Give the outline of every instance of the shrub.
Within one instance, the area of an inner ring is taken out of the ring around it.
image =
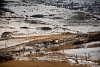
[[[28,27],[24,26],[25,27],[21,27],[19,28],[26,29],[30,29]]]
[[[85,42],[81,41],[76,41],[72,44],[74,45],[83,44]]]
[[[94,35],[90,37],[89,36],[88,42],[96,41],[100,41],[100,33],[99,33],[95,35]]]
[[[42,30],[51,30],[53,28],[47,27],[41,27]]]
[[[42,18],[45,16],[43,15],[39,14],[41,15],[33,15],[30,17]]]
[[[0,56],[0,62],[5,62],[6,61],[13,60],[12,56],[7,55],[9,56],[1,55]]]

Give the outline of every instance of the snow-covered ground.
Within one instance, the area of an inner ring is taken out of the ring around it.
[[[10,47],[15,46],[20,44],[29,42],[35,40],[33,39],[8,39],[10,40],[6,40],[0,41],[0,49]]]
[[[18,45],[32,41],[40,39],[44,39],[48,37],[43,37],[41,38],[36,38],[38,39],[31,38],[19,39],[21,38],[17,39],[12,39],[4,40],[0,41],[0,49],[10,47]],[[23,45],[20,46],[14,50],[18,50],[23,48]],[[33,49],[32,48],[27,46],[27,47],[24,48],[29,49],[27,48],[31,49],[29,48]],[[19,47],[20,47],[20,48],[19,49]]]
[[[94,60],[100,59],[100,55],[99,57],[100,53],[100,47],[95,47],[97,48],[84,48],[76,49],[72,49],[61,51],[63,53],[77,55],[75,54],[83,56],[89,56],[87,55],[91,56],[91,59]]]
[[[46,24],[35,24],[25,23],[24,20],[26,19],[12,19],[9,21],[5,21],[5,22],[0,24],[0,27],[2,27],[0,31],[0,36],[3,32],[7,31],[14,32],[14,34],[17,34],[13,36],[15,37],[18,36],[18,37],[22,36],[37,35],[42,35],[55,34],[64,32],[64,30],[62,30],[62,26],[65,24],[63,23],[58,22],[61,20],[55,20],[47,18],[31,18],[31,20],[38,20],[48,23]],[[54,13],[55,14],[59,12],[51,12],[53,11],[49,12],[51,11],[49,10],[54,8],[53,6],[49,7],[49,6],[44,9],[46,10],[43,9],[41,15],[43,13],[44,14],[49,13],[49,14],[53,14]],[[44,31],[40,29],[37,29],[40,27],[51,27],[52,29],[53,30],[45,31]],[[25,26],[29,28],[30,29],[22,29],[19,27],[24,27]],[[39,12],[31,12],[36,14],[39,13],[40,13],[42,11],[40,10],[37,11],[41,11]],[[17,9],[16,7],[14,8],[18,10],[15,10],[16,12],[19,11],[18,8]],[[62,9],[58,10],[59,9],[55,7],[56,10],[57,9],[58,11],[62,11],[60,10]],[[24,10],[22,8],[25,8],[26,8],[26,7],[21,7],[20,9]],[[41,8],[45,6],[43,5],[41,5]],[[68,31],[72,32],[73,31],[67,30]],[[30,15],[34,15],[35,14],[30,14]],[[29,7],[28,6],[27,9],[29,9],[29,8]],[[20,14],[21,10],[20,12],[17,14]],[[39,8],[37,9],[40,9],[40,5]],[[30,10],[31,9],[32,9],[34,8],[30,8]],[[36,5],[35,8],[37,7]],[[19,34],[21,35],[16,35]],[[64,8],[63,10],[65,10]],[[26,14],[25,12],[24,14]],[[56,26],[56,30],[55,28]],[[18,21],[20,22],[17,22]],[[16,31],[18,32],[15,32]]]
[[[77,26],[66,26],[66,28],[70,29],[70,30],[75,32],[78,31],[82,33],[93,32],[95,32],[100,30],[100,27],[95,27],[87,25],[88,26],[79,26],[75,25]]]
[[[92,42],[84,44],[81,45],[85,48],[88,48],[88,46],[95,45],[100,45],[100,41],[95,41],[97,42]]]
[[[54,6],[47,6],[40,4],[33,6],[34,5],[30,6],[21,6],[17,5],[15,8],[15,5],[11,5],[11,4],[10,2],[10,6],[6,6],[6,8],[8,8],[14,12],[16,13],[14,14],[10,14],[9,12],[4,16],[9,17],[15,16],[18,17],[25,17],[23,18],[13,18],[10,20],[6,20],[10,18],[5,19],[7,18],[0,18],[0,36],[3,32],[8,31],[13,33],[13,37],[26,37],[30,36],[45,35],[56,34],[66,32],[77,33],[77,31],[82,32],[80,33],[84,33],[91,32],[100,31],[100,26],[99,28],[100,24],[98,20],[95,24],[95,20],[94,19],[91,23],[88,19],[89,23],[84,23],[80,24],[80,22],[78,23],[71,23],[67,20],[71,17],[75,15],[72,13],[76,11],[75,10],[71,10],[63,8],[58,8]],[[96,59],[100,59],[99,54],[100,56],[100,47],[92,48],[87,48],[87,46],[95,44],[100,44],[100,41],[96,42],[93,42],[85,44],[83,44],[85,48],[75,49],[70,49],[62,51],[60,51],[61,53],[77,55],[85,56],[89,55],[92,57],[90,58],[94,60]],[[6,40],[0,41],[0,49],[7,47],[15,46],[20,44],[35,40],[36,39],[8,39],[10,40]],[[33,47],[25,46],[20,46],[20,48],[18,47],[15,49],[13,50],[18,50],[23,48],[24,47],[26,49],[30,49],[29,51],[23,52],[25,53],[21,55],[23,56],[16,57],[14,58],[21,60],[30,60],[30,58],[24,57],[25,55],[30,54],[30,51],[31,49],[33,54],[34,52]],[[53,60],[62,61],[62,58],[58,59],[59,57],[50,58],[52,57],[50,56],[44,56],[42,57],[37,57],[38,60],[50,60],[48,61]],[[28,19],[29,20],[37,20],[41,21],[40,23],[36,24],[28,23],[24,21],[24,20],[28,20],[26,18],[26,16],[28,16]],[[37,14],[41,14],[46,15],[42,18],[33,18],[29,16],[35,15]],[[50,30],[41,30],[40,27],[49,27],[52,29]],[[90,62],[91,61],[87,62],[85,60],[81,62],[80,61],[82,60],[77,60],[82,64],[86,62],[86,63],[92,63]],[[76,63],[75,60],[71,59],[68,59],[68,61],[72,63]],[[27,29],[23,29],[20,27],[28,27]],[[62,19],[55,19],[55,17],[59,17]],[[50,15],[55,15],[53,16],[48,16]],[[44,22],[45,22],[45,24],[41,24]],[[59,45],[54,45],[57,46]],[[51,51],[50,53],[52,53]],[[68,58],[67,56],[66,58]],[[41,48],[41,45],[40,46]]]
[[[71,64],[76,63],[78,62],[78,64],[93,64],[93,62],[91,61],[81,60],[83,59],[77,58],[79,60],[76,62],[75,58],[76,59],[75,57],[62,56],[44,56],[42,57],[36,57],[37,60],[44,61],[57,61],[61,62],[65,61],[66,63],[66,61]]]
[[[4,16],[8,17],[11,16],[9,17],[15,16],[20,17],[18,16],[23,17],[25,18],[14,18],[10,20],[2,19],[0,19],[0,21],[3,23],[0,23],[0,36],[3,32],[8,31],[13,32],[14,35],[12,36],[16,37],[31,36],[42,35],[46,35],[53,34],[62,33],[64,32],[63,28],[66,28],[65,32],[69,32],[76,33],[78,31],[84,33],[98,31],[100,31],[100,27],[98,27],[100,26],[96,27],[89,25],[70,25],[70,23],[66,20],[68,19],[73,16],[74,16],[73,12],[75,12],[75,10],[71,10],[63,8],[58,8],[54,6],[47,6],[40,4],[33,6],[34,5],[30,6],[19,6],[17,5],[16,7],[10,3],[10,4],[9,8],[7,5],[6,8],[8,8],[14,12],[16,13],[14,14],[10,14],[9,12],[5,14],[7,15]],[[24,19],[25,20],[27,19],[25,19],[27,14],[28,18],[28,19],[33,20],[37,20],[47,23],[45,24],[37,24],[25,23]],[[40,14],[47,15],[43,18],[33,18],[29,16],[35,15],[37,14]],[[43,30],[39,29],[37,29],[41,27],[49,27],[53,29],[45,31]],[[52,19],[55,17],[60,17],[63,19]],[[19,27],[28,27],[28,29],[23,29]],[[50,15],[55,15],[53,16],[48,16]]]

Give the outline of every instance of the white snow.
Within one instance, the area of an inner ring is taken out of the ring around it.
[[[77,31],[84,33],[98,31],[100,31],[100,27],[96,27],[89,25],[84,26],[76,25],[72,26],[72,25],[70,26],[67,20],[69,18],[73,16],[74,15],[73,12],[77,12],[75,10],[71,10],[63,8],[58,8],[54,6],[47,6],[40,4],[39,4],[35,6],[34,5],[28,6],[24,6],[20,5],[22,6],[17,5],[16,7],[13,5],[6,6],[6,8],[8,8],[16,13],[14,14],[12,14],[8,12],[7,14],[6,12],[6,17],[10,17],[8,16],[12,17],[13,16],[20,17],[18,16],[23,17],[25,18],[15,18],[14,20],[14,18],[10,20],[3,19],[0,19],[1,20],[2,20],[3,23],[0,24],[0,27],[3,27],[1,28],[0,29],[0,36],[3,32],[8,31],[12,32],[15,34],[12,36],[16,37],[20,37],[33,36],[42,35],[46,35],[55,34],[62,33],[65,31],[61,28],[66,28],[65,32],[66,30],[66,32],[77,33]],[[37,20],[47,23],[45,24],[35,24],[25,23],[24,21],[26,17],[26,15],[30,17],[28,17],[28,19],[33,20]],[[37,14],[49,15],[53,14],[52,15],[54,14],[55,15],[50,17],[48,16],[47,16],[43,18],[31,18],[30,16],[35,15]],[[53,30],[45,31],[38,29],[40,27],[51,27],[52,29]],[[51,19],[55,17],[61,17],[64,19]],[[23,27],[25,26],[29,28],[30,29],[22,29],[19,27]],[[68,24],[68,26],[62,26],[65,25]],[[61,21],[66,21],[64,22]],[[10,4],[12,4],[11,2]],[[20,22],[17,22],[18,21]],[[16,31],[18,32],[15,32]]]
[[[97,42],[90,42],[85,44],[81,44],[85,47],[83,48],[86,48],[90,45],[96,45],[96,44],[100,45],[100,41],[95,41]]]
[[[100,27],[95,27],[91,26],[87,25],[89,26],[67,26],[67,28],[73,31],[78,31],[84,33],[91,32],[100,31]]]
[[[18,45],[29,42],[35,40],[40,39],[44,39],[48,37],[41,37],[43,38],[32,39],[30,38],[26,39],[28,38],[24,39],[14,39],[4,40],[0,41],[0,49],[10,47]],[[24,47],[26,49],[34,49],[32,47],[26,46],[20,46],[20,48],[16,48],[16,50],[18,50]]]
[[[90,55],[91,57],[91,59],[96,59],[100,58],[99,56],[100,54],[100,47],[95,47],[97,48],[84,48],[76,49],[72,49],[61,51],[61,53],[71,54],[75,55],[78,54],[76,55],[86,56]]]
[[[91,32],[100,31],[100,27],[99,26],[97,27],[93,26],[93,25],[97,25],[100,23],[95,23],[95,20],[92,20],[94,23],[91,22],[92,25],[79,25],[75,24],[77,25],[70,25],[70,23],[68,21],[69,18],[73,16],[74,16],[73,12],[75,12],[75,10],[71,10],[62,8],[58,8],[54,6],[46,6],[41,4],[29,6],[28,5],[24,6],[20,5],[21,6],[17,5],[16,8],[11,2],[8,7],[7,5],[6,8],[8,8],[16,13],[14,14],[10,14],[8,11],[5,16],[8,17],[25,17],[23,18],[14,18],[10,20],[6,20],[6,18],[0,18],[0,22],[3,22],[1,23],[0,24],[0,36],[3,32],[8,31],[9,31],[13,33],[13,37],[24,37],[33,36],[42,35],[46,35],[62,33],[65,31],[61,28],[66,28],[65,32],[68,32],[77,33],[77,31],[82,32],[80,33],[84,33]],[[83,56],[90,54],[88,55],[91,55],[91,59],[100,59],[99,54],[100,56],[100,47],[94,48],[87,48],[88,45],[99,44],[100,44],[100,41],[96,42],[94,42],[83,44],[86,48],[74,49],[64,50],[64,52],[62,51],[59,52],[69,54],[77,55],[75,54]],[[36,39],[8,39],[10,40],[6,40],[0,41],[0,49],[7,47],[15,46],[20,44],[35,40]],[[50,60],[62,61],[62,58],[50,56],[44,56],[42,57],[35,57],[39,60],[45,60],[52,61]],[[25,23],[25,21],[24,21],[26,17],[26,15],[30,17],[27,18],[30,20],[37,20],[47,23],[45,24],[35,24]],[[27,51],[23,53],[22,56],[18,57],[16,57],[16,60],[29,60],[31,59],[23,56],[31,53],[29,52],[31,51]],[[29,16],[35,15],[37,14],[41,14],[46,15],[44,18],[33,18]],[[51,27],[52,29],[53,30],[46,31],[38,29],[40,27]],[[34,48],[32,47],[26,46],[25,45],[25,49],[31,49],[33,54],[36,51],[32,50]],[[67,60],[71,63],[75,63],[75,60],[71,59],[69,59]],[[78,60],[78,62],[82,63],[82,64],[87,62],[83,60],[84,61]],[[55,17],[61,17],[64,19],[52,19]],[[20,46],[20,49],[19,47],[14,50],[17,50],[22,49],[24,46]],[[19,27],[28,27],[28,29],[22,29]],[[51,52],[46,52],[43,54],[49,54],[53,52]],[[48,15],[52,15],[51,14],[55,16],[48,16]],[[90,61],[87,63],[92,63]],[[88,21],[90,20],[85,20]],[[58,46],[57,44],[56,46]],[[64,26],[65,25],[67,26]]]
[[[29,42],[35,40],[33,39],[27,39],[29,40],[25,39],[8,39],[10,40],[6,40],[0,41],[0,49],[9,47],[19,45],[20,44]]]

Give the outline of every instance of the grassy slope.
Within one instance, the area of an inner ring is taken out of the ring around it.
[[[33,61],[8,61],[10,62],[0,63],[0,67],[88,67],[85,65],[71,65],[66,63],[54,62],[47,62]]]

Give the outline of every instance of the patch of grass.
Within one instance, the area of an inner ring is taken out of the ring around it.
[[[91,35],[88,39],[88,42],[99,41],[100,41],[100,32],[96,34],[92,36]]]
[[[53,46],[49,48],[45,48],[45,51],[52,51],[56,49],[61,50],[68,49],[72,49],[73,47],[73,42],[69,43],[64,44],[66,45]]]
[[[72,44],[77,45],[85,43],[82,41],[76,41]]]
[[[0,56],[0,63],[5,62],[12,60],[13,60],[12,56],[8,56],[4,55],[5,56],[1,55]]]
[[[88,48],[99,47],[100,47],[100,44],[96,44],[92,45],[89,45]]]
[[[51,30],[53,28],[47,27],[41,27],[41,30]]]
[[[76,64],[71,65],[66,63],[56,62],[51,61],[53,62],[48,62],[34,61],[8,61],[10,62],[2,63],[1,62],[0,67],[88,67],[85,65],[74,65]]]
[[[96,60],[95,59],[95,63],[98,63],[100,66],[100,59]]]
[[[33,54],[28,54],[27,57],[35,57],[44,56],[44,54],[42,53],[35,53]]]

